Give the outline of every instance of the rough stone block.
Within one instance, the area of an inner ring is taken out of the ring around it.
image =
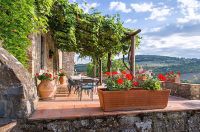
[[[5,102],[4,101],[0,101],[0,117],[4,117],[5,115]]]
[[[28,69],[25,69],[21,63],[4,49],[0,47],[0,83],[1,81],[0,90],[0,101],[3,101],[7,103],[3,105],[3,102],[1,105],[1,113],[3,116],[3,114],[8,118],[26,118],[35,110],[34,106],[37,102],[36,100],[38,99],[37,94],[36,86],[32,80],[31,76],[27,70]],[[2,108],[3,106],[4,108],[4,112]],[[22,100],[27,100],[25,101]]]

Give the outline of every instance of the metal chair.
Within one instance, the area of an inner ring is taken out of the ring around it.
[[[93,100],[93,92],[94,88],[97,84],[96,83],[93,79],[82,79],[81,82],[79,90],[79,97],[81,102],[82,98],[82,93],[83,91],[87,91],[89,95],[89,91],[90,91],[90,95],[92,100]]]
[[[70,79],[68,79],[68,85],[69,83],[68,88],[69,93],[70,95],[73,87],[76,89],[78,87],[75,81],[74,81]]]

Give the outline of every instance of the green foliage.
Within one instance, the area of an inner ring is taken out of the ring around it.
[[[45,80],[51,80],[49,81],[53,80],[52,75],[53,74],[47,73],[43,73],[40,75],[38,74],[36,75],[37,79],[42,80],[40,81]]]
[[[131,30],[123,27],[123,25],[118,15],[112,16],[104,16],[99,13],[95,12],[91,14],[86,13],[81,9],[79,8],[77,3],[69,3],[68,0],[1,0],[0,3],[0,40],[3,40],[3,47],[11,53],[21,62],[26,65],[28,60],[27,53],[27,49],[30,45],[30,41],[27,36],[34,32],[47,32],[47,30],[53,31],[53,36],[56,42],[58,48],[64,51],[71,51],[75,52],[80,53],[81,56],[89,56],[93,59],[96,60],[104,57],[107,53],[111,53],[113,55],[120,53],[127,53],[128,47],[130,47],[130,40],[122,40]],[[138,38],[135,42],[139,43]]]
[[[80,9],[76,3],[70,3],[64,0],[59,0],[52,6],[51,15],[49,19],[49,24],[50,28],[53,32],[58,48],[64,51],[71,51],[79,53],[82,57],[89,56],[93,59],[97,59],[102,58],[108,53],[117,54],[124,51],[128,50],[123,47],[130,47],[130,40],[122,41],[122,39],[127,35],[126,33],[132,30],[124,28],[122,23],[120,20],[118,15],[112,16],[103,16],[99,13],[95,12],[91,14],[86,13],[81,9]]]
[[[140,87],[141,87],[147,90],[160,90],[161,88],[161,82],[156,78],[149,78],[143,82],[140,83]]]
[[[3,42],[3,47],[6,49],[17,58],[20,62],[26,66],[27,66],[27,48],[28,48],[30,44],[30,40],[28,39],[28,35],[35,31],[40,31],[40,30],[45,28],[47,23],[47,19],[46,16],[49,12],[49,8],[53,2],[52,0],[22,0],[1,0],[0,3],[0,17],[1,15],[0,24],[0,38]],[[36,9],[36,5],[34,4],[40,5],[40,6],[37,11]]]
[[[107,88],[109,91],[116,91],[123,90],[127,90],[131,88],[132,88],[132,81],[122,77],[121,75],[115,75],[111,77],[109,77],[105,80]],[[120,78],[122,81],[121,85],[118,81],[119,81]]]
[[[113,60],[111,65],[111,69],[112,71],[116,71],[120,70],[121,71],[126,70],[126,69],[122,61],[123,60]],[[89,76],[93,76],[93,72],[94,64],[92,63],[88,63],[87,66],[87,75]],[[107,58],[106,57],[102,59],[102,69],[103,71],[101,72],[105,73],[107,70]],[[100,73],[96,72],[97,75]],[[82,72],[84,72],[83,70]]]

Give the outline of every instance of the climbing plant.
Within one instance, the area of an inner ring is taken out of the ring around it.
[[[36,32],[45,31],[45,30],[47,26],[47,22],[48,20],[46,16],[50,13],[50,9],[53,3],[53,0],[1,0],[0,3],[0,40],[3,41],[3,47],[6,49],[17,58],[20,62],[26,66],[27,66],[28,57],[27,56],[27,49],[30,45],[30,41],[27,36],[34,32]]]
[[[20,61],[25,65],[27,64],[27,49],[30,44],[30,42],[27,36],[34,32],[44,32],[51,31],[55,40],[57,47],[63,51],[71,51],[75,52],[80,53],[81,56],[90,56],[94,60],[98,60],[105,57],[108,53],[110,57],[121,52],[126,53],[130,44],[130,40],[123,40],[123,38],[132,30],[124,28],[119,16],[118,15],[112,16],[104,16],[97,12],[90,13],[86,13],[79,7],[77,3],[71,3],[66,0],[0,0],[0,15],[2,19],[0,19],[0,40],[3,40],[3,47],[7,49],[11,53]]]
[[[130,29],[124,28],[119,16],[118,15],[112,16],[103,16],[99,13],[95,12],[90,14],[86,13],[78,7],[78,4],[74,3],[70,3],[67,1],[56,1],[53,6],[51,11],[51,15],[49,19],[49,24],[50,28],[53,33],[53,35],[58,47],[59,48],[64,51],[72,51],[80,53],[81,56],[89,56],[94,59],[98,59],[103,57],[109,53],[113,55],[123,51],[123,53],[127,52],[128,48],[130,45],[130,40],[121,41],[127,34],[127,33],[131,31]]]

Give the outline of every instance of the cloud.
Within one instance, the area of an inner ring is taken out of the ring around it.
[[[85,3],[87,4],[84,3],[80,4],[80,9],[81,7],[84,11],[85,12],[87,13],[92,9],[97,7],[101,4],[97,3],[93,2],[95,3]]]
[[[77,1],[75,0],[69,0],[69,2],[73,3]]]
[[[179,7],[181,10],[181,12],[184,16],[185,17],[177,18],[177,22],[180,23],[186,23],[192,21],[198,21],[199,23],[200,19],[200,1],[194,0],[178,0]]]
[[[143,36],[142,42],[140,47],[139,52],[141,54],[152,54],[159,55],[172,56],[185,57],[196,58],[200,58],[200,40],[198,39],[200,36],[185,36],[181,34],[174,34],[166,37],[162,37],[148,36]]]
[[[129,8],[127,8],[126,4],[122,2],[116,1],[112,1],[111,3],[110,1],[109,9],[112,10],[120,11],[126,13],[132,12],[131,11],[131,9]]]
[[[131,5],[132,9],[136,12],[149,12],[150,14],[151,15],[147,18],[144,19],[146,20],[150,20],[148,19],[153,20],[162,21],[166,20],[166,17],[172,14],[171,13],[172,8],[169,8],[165,5],[163,3],[156,6],[152,4],[154,3],[139,3],[141,4],[136,3],[132,3]]]
[[[136,23],[137,21],[137,19],[128,19],[124,22],[127,23]]]
[[[193,23],[195,24],[190,23],[186,23],[181,25],[175,24],[169,24],[165,26],[161,27],[156,27],[159,28],[159,29],[160,30],[156,31],[155,32],[156,28],[150,29],[148,31],[144,32],[144,35],[153,36],[157,36],[162,37],[169,36],[173,34],[177,34],[175,33],[181,34],[187,36],[195,36],[200,34],[200,24],[198,23]]]
[[[157,55],[174,56],[190,58],[200,58],[200,24],[191,24],[187,23],[189,24],[184,24],[181,26],[175,24],[171,24],[163,27],[158,27],[158,29],[154,28],[148,32],[143,34],[140,48],[138,51],[139,54],[153,54]]]
[[[153,4],[151,3],[144,3],[140,4],[134,3],[135,4],[131,4],[131,6],[135,11],[136,12],[151,12],[153,7]]]
[[[166,6],[162,6],[164,7],[160,7],[154,8],[152,9],[151,14],[149,18],[146,18],[146,20],[150,19],[153,20],[162,21],[166,20],[166,17],[170,15],[171,15],[171,9]]]

